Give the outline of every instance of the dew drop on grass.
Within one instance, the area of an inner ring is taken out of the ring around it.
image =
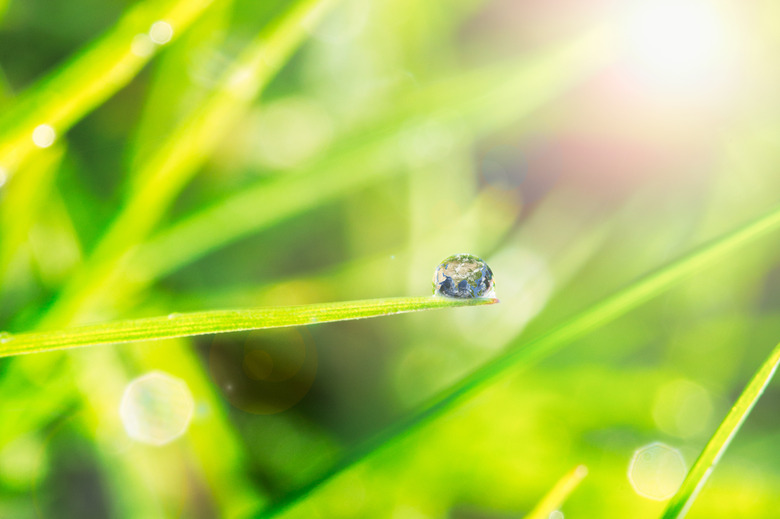
[[[178,318],[182,315],[179,313],[171,313],[166,317],[170,320],[173,320]]]
[[[495,297],[493,274],[488,265],[481,259],[475,256],[467,254],[456,254],[443,260],[435,270],[433,280],[434,296],[442,296],[456,298],[466,298]]]
[[[3,344],[11,341],[13,339],[13,335],[8,332],[0,332],[0,344]]]

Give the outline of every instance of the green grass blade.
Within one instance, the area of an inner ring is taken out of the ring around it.
[[[524,519],[548,519],[553,511],[558,510],[571,493],[576,489],[589,472],[584,465],[579,465],[564,475],[546,495],[542,499],[533,510],[526,515]]]
[[[132,52],[132,42],[137,35],[147,33],[154,22],[163,20],[172,26],[174,39],[203,13],[213,0],[147,0],[128,10],[115,27],[26,91],[0,117],[0,166],[11,174],[36,148],[31,138],[33,130],[39,125],[46,124],[52,126],[58,135],[67,131],[73,124],[124,86],[135,76],[151,56]]]
[[[494,298],[455,299],[432,297],[405,297],[307,305],[299,306],[197,312],[84,326],[56,331],[34,332],[0,336],[0,357],[94,345],[120,343],[208,334],[313,324],[337,321],[359,319],[433,309],[491,304],[499,302]]]
[[[663,515],[663,519],[681,519],[685,516],[725,451],[747,418],[751,411],[771,380],[780,362],[780,344],[778,344],[764,362],[743,391],[732,408],[717,429],[690,470],[678,491],[672,499]]]
[[[125,253],[145,238],[157,223],[177,194],[191,178],[207,158],[217,142],[213,135],[227,133],[230,128],[304,40],[306,35],[304,23],[311,18],[311,11],[332,4],[335,0],[298,0],[253,41],[225,74],[219,87],[203,106],[185,120],[159,148],[138,174],[143,183],[131,196],[96,247],[88,261],[62,290],[57,300],[43,321],[43,326],[59,326],[72,322],[89,310],[117,274],[117,265]]]
[[[272,182],[262,181],[182,220],[157,234],[141,246],[130,264],[133,279],[148,283],[236,240],[264,229],[285,218],[342,195],[346,192],[406,170],[399,166],[398,137],[410,120],[434,119],[445,125],[467,125],[475,138],[522,119],[598,68],[602,63],[600,40],[591,34],[576,43],[551,50],[540,58],[461,75],[430,86],[394,108],[394,112],[369,129],[362,128],[359,136],[347,146],[348,152],[338,153],[302,170]]]
[[[318,478],[301,488],[294,491],[274,506],[263,512],[262,517],[275,517],[349,468],[416,431],[468,398],[510,369],[529,365],[603,325],[610,323],[646,301],[663,293],[676,285],[688,276],[722,259],[728,254],[751,242],[780,229],[780,208],[776,208],[767,214],[735,230],[704,245],[678,260],[646,276],[559,325],[546,334],[509,349],[448,388],[435,395],[415,411],[394,424],[351,452],[341,461]]]

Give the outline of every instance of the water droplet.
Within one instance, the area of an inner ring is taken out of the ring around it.
[[[662,443],[657,442],[641,448],[635,452],[629,467],[628,477],[636,493],[646,498],[656,500],[666,500],[673,496],[682,483],[687,471],[684,459],[678,450]]]
[[[440,263],[433,276],[434,295],[459,298],[495,297],[493,274],[491,270],[483,260],[475,256],[467,254],[457,254],[447,258]]]
[[[154,371],[135,379],[129,383],[125,390],[120,406],[120,414],[123,425],[129,436],[140,442],[158,446],[169,443],[183,434],[187,429],[193,415],[195,405],[193,397],[186,383],[180,379],[159,371]]]
[[[6,182],[8,178],[8,174],[4,168],[0,167],[0,187],[2,187]]]
[[[176,319],[177,318],[181,316],[183,314],[177,313],[171,313],[166,317],[170,320]]]
[[[0,344],[3,344],[8,342],[12,340],[13,338],[12,334],[8,332],[0,332]]]

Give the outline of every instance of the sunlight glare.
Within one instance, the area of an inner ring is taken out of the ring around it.
[[[723,72],[724,55],[728,54],[728,32],[723,14],[711,3],[698,0],[665,1],[644,3],[632,12],[626,24],[627,51],[632,62],[640,68],[642,73],[654,81],[670,86],[706,87],[714,80],[720,80]]]

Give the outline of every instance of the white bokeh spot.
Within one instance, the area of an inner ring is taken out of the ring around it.
[[[152,24],[149,31],[149,36],[152,42],[161,45],[165,44],[171,41],[173,34],[173,28],[168,22],[160,20]]]
[[[634,454],[629,467],[628,476],[630,482],[636,493],[645,498],[662,501],[671,498],[679,488],[685,478],[687,470],[685,462],[679,450],[662,443],[656,442],[638,449]]]
[[[166,445],[186,432],[192,418],[195,406],[193,397],[186,383],[180,379],[159,371],[153,371],[131,381],[125,389],[120,406],[120,415],[124,428],[130,437],[140,442],[152,445]]]
[[[41,148],[48,148],[53,144],[56,138],[55,130],[49,124],[41,124],[34,129],[32,133],[32,140],[35,145]]]

